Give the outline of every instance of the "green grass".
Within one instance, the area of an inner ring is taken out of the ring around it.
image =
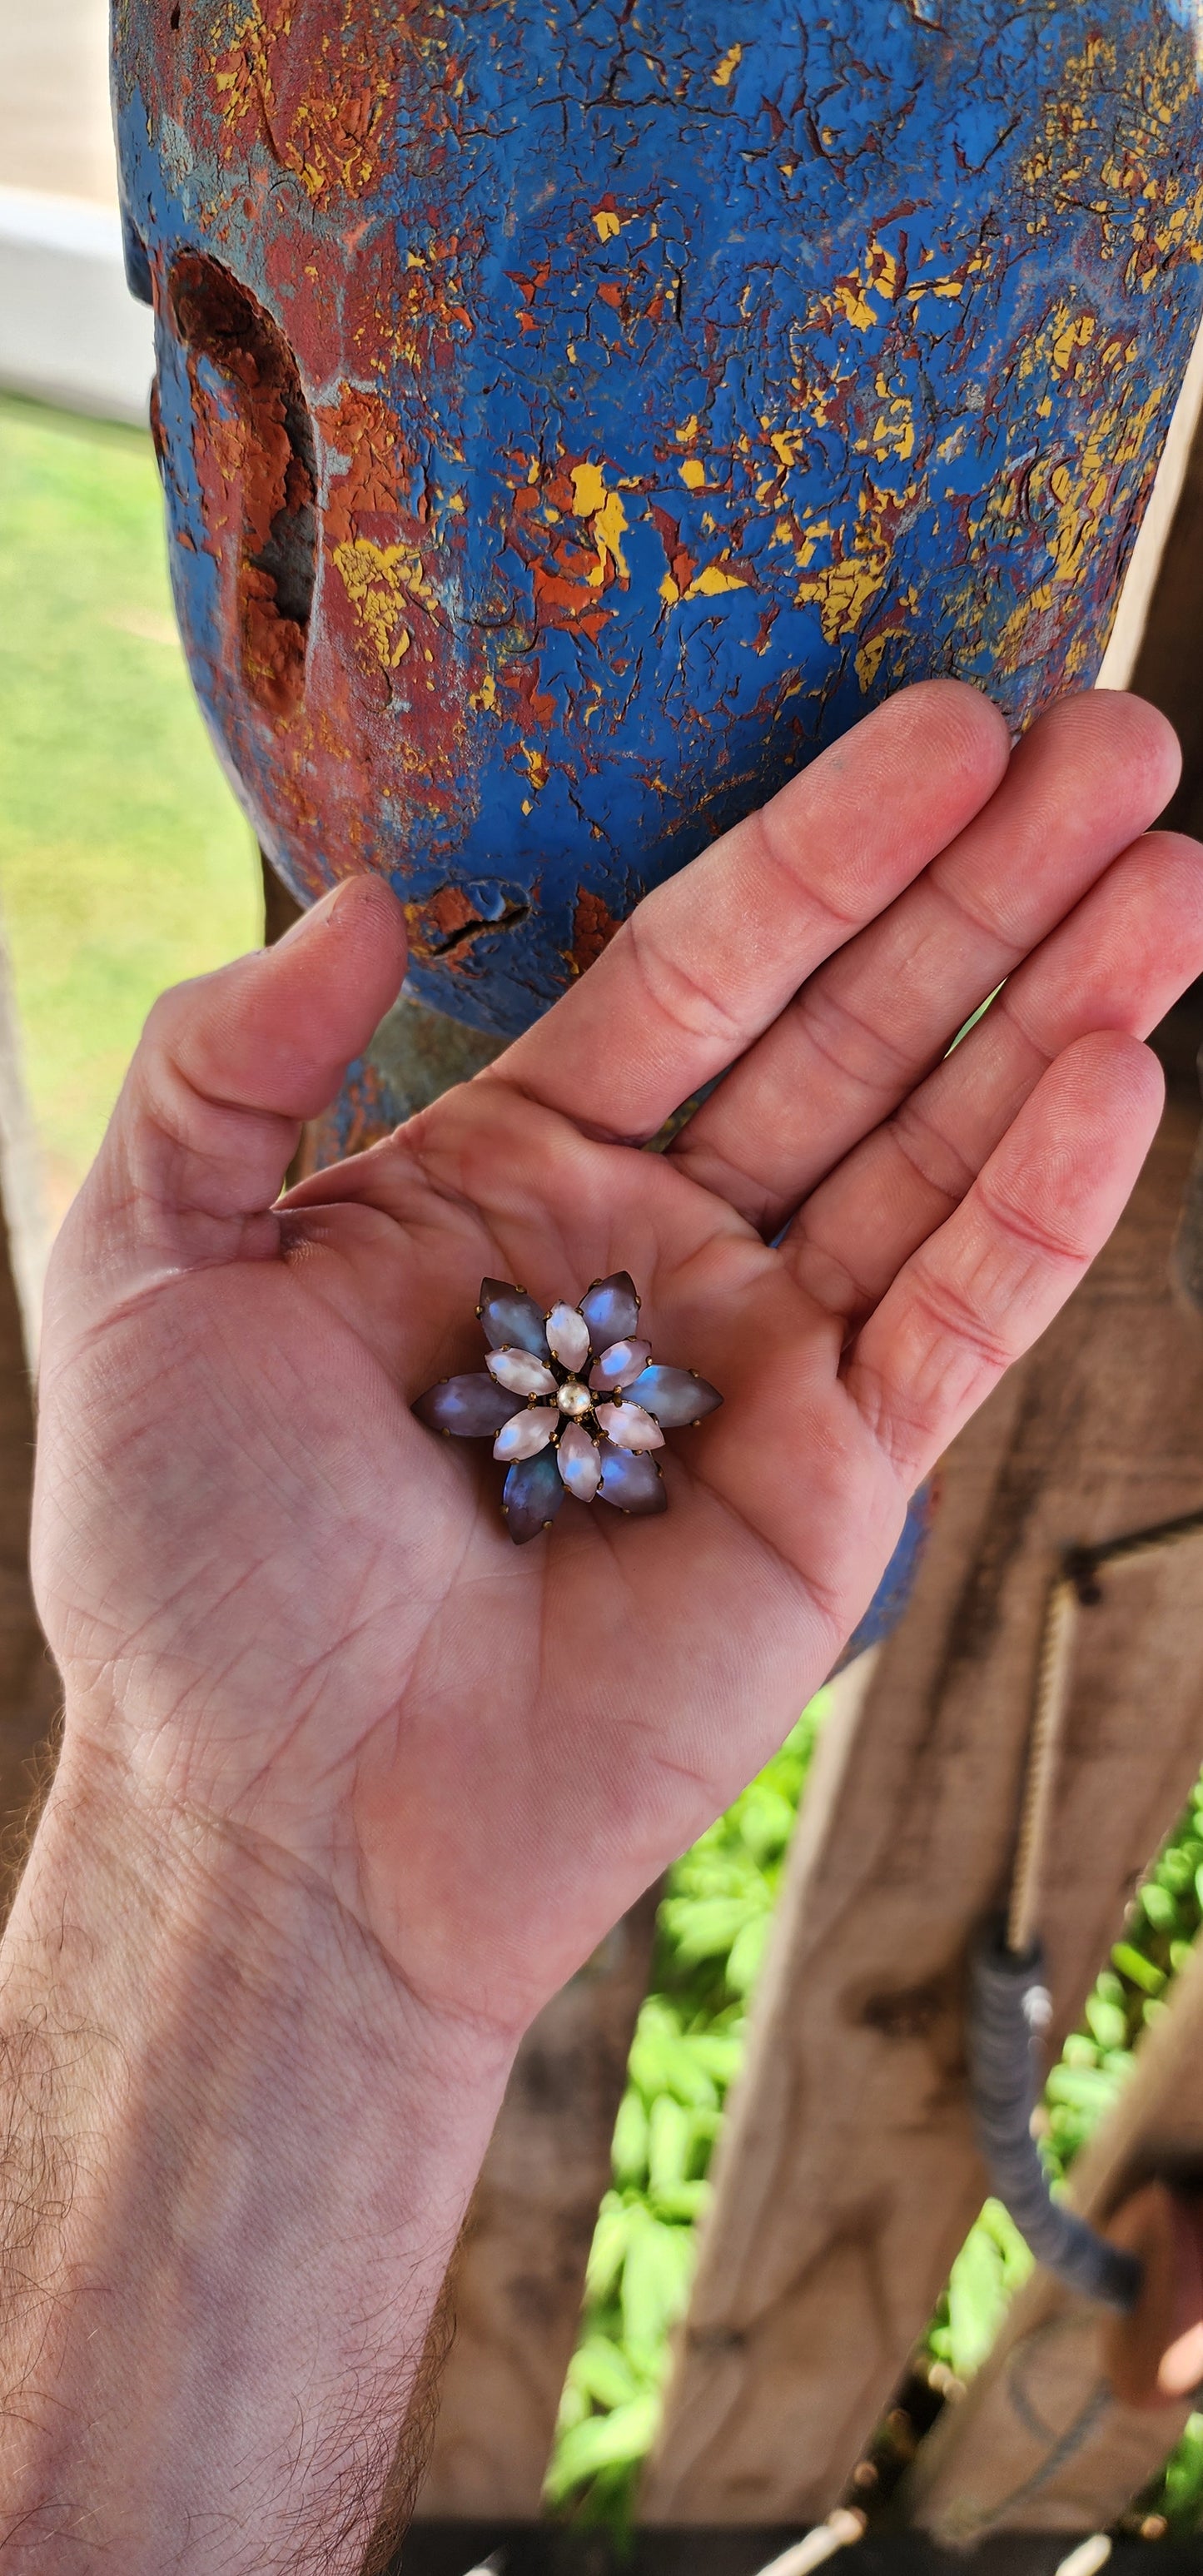
[[[218,964],[261,937],[261,903],[253,843],[205,736],[175,635],[165,563],[161,496],[149,435],[0,398],[0,899],[15,981],[28,1081],[55,1214],[69,1201],[94,1153],[148,1007],[162,987]]]
[[[769,1765],[672,1869],[660,1913],[650,1993],[640,2012],[613,2143],[613,2188],[603,2199],[590,2258],[581,2338],[568,2372],[547,2486],[547,2502],[622,2530],[629,2520],[640,2466],[654,2438],[672,2327],[686,2306],[692,2274],[696,2224],[708,2195],[707,2171],[727,2092],[743,2054],[747,2000],[757,1976],[791,1834],[828,1697],[820,1692]]]

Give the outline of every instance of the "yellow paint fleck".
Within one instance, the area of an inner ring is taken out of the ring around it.
[[[769,443],[780,464],[785,467],[792,467],[798,460],[796,433],[778,432],[771,434]]]
[[[714,85],[726,87],[729,83],[742,58],[742,45],[736,41],[729,49],[717,66],[711,77]]]
[[[334,549],[333,559],[350,600],[384,669],[396,668],[410,648],[411,634],[402,621],[402,611],[409,600],[417,601],[431,613],[437,613],[438,602],[416,550],[402,546],[382,547],[364,538],[345,541]]]
[[[866,299],[858,278],[851,281],[838,283],[834,291],[836,303],[847,320],[860,330],[868,330],[874,326],[878,318],[874,308]]]
[[[706,567],[692,581],[686,596],[690,598],[698,596],[714,596],[750,586],[745,579],[731,572],[719,562]]]
[[[689,489],[695,491],[704,488],[706,477],[704,464],[698,458],[686,458],[679,468],[681,478]]]
[[[604,571],[604,558],[609,557],[619,578],[628,579],[628,569],[621,547],[621,537],[627,531],[628,523],[620,495],[616,492],[608,495],[601,509],[595,512],[592,521],[592,531],[599,550],[598,586]]]
[[[450,512],[455,515],[465,514],[466,504],[463,494],[456,492],[449,496],[447,505]]]
[[[602,507],[607,496],[603,467],[590,462],[583,462],[572,469],[572,480],[574,488],[574,516],[587,517]]]
[[[666,572],[659,585],[659,597],[671,606],[677,604],[681,595],[679,587],[677,583],[670,572]]]
[[[678,443],[684,445],[692,445],[699,435],[699,421],[697,415],[691,415],[685,424],[676,429],[675,436]],[[768,426],[766,421],[763,425]]]
[[[546,756],[540,749],[523,741],[522,750],[532,788],[537,793],[544,787],[550,774],[550,766]]]
[[[620,543],[628,524],[620,492],[607,490],[604,467],[586,460],[572,469],[574,516],[588,519],[597,551],[595,564],[589,568],[588,580],[591,587],[600,588],[604,585],[608,564],[624,583],[630,576]]]
[[[470,696],[470,704],[474,711],[496,712],[499,702],[495,675],[492,670],[486,669],[480,690]]]
[[[605,242],[618,237],[626,219],[620,216],[616,210],[602,207],[593,211],[592,218],[600,241]]]
[[[527,799],[522,799],[521,810],[524,815],[529,816],[533,810],[533,806],[531,800]]]

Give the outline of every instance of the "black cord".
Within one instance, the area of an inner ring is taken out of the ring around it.
[[[1002,2202],[1039,2263],[1079,2294],[1127,2314],[1137,2305],[1143,2269],[1137,2256],[1110,2244],[1088,2223],[1053,2199],[1030,2124],[1041,2087],[1037,2047],[1050,2010],[1038,1941],[1021,1957],[1007,1949],[998,1925],[979,1946],[972,1964],[969,2027],[970,2086],[979,2138],[993,2194]]]

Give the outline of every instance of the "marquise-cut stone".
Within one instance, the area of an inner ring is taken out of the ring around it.
[[[558,1449],[558,1470],[565,1486],[580,1502],[591,1502],[597,1491],[601,1475],[601,1462],[596,1444],[580,1423],[568,1421],[562,1431]]]
[[[623,1271],[593,1284],[581,1300],[581,1311],[587,1324],[593,1353],[598,1359],[614,1342],[634,1337],[638,1328],[639,1300],[631,1276]]]
[[[668,1495],[655,1459],[646,1453],[629,1453],[604,1438],[599,1444],[601,1479],[598,1490],[599,1497],[628,1513],[646,1515],[662,1512],[667,1509]]]
[[[514,1414],[522,1409],[522,1399],[494,1382],[491,1376],[482,1372],[454,1376],[426,1390],[411,1407],[418,1419],[435,1430],[463,1437],[494,1437]]]
[[[633,1403],[622,1402],[615,1404],[600,1404],[595,1409],[599,1428],[604,1437],[629,1452],[654,1450],[665,1444],[663,1431],[651,1415]]]
[[[479,1314],[486,1338],[492,1348],[519,1347],[545,1360],[548,1356],[543,1313],[533,1298],[512,1284],[486,1278],[481,1284]]]
[[[590,1388],[596,1392],[614,1392],[626,1386],[643,1371],[650,1357],[651,1345],[647,1340],[625,1339],[612,1344],[595,1364],[590,1374]]]
[[[588,1355],[590,1346],[588,1323],[578,1310],[561,1301],[554,1305],[547,1315],[545,1329],[547,1341],[554,1356],[565,1367],[574,1373],[580,1369]]]
[[[558,1468],[556,1450],[546,1449],[511,1466],[503,1490],[503,1503],[509,1535],[516,1544],[526,1543],[550,1524],[562,1506],[565,1490]]]
[[[524,1349],[504,1348],[489,1352],[486,1365],[491,1376],[502,1386],[524,1396],[544,1396],[556,1393],[557,1381],[551,1369],[533,1354]]]
[[[674,1428],[697,1422],[720,1405],[724,1399],[713,1386],[690,1371],[652,1364],[626,1387],[627,1400],[641,1406],[666,1428]]]
[[[537,1407],[516,1413],[503,1427],[494,1443],[493,1456],[498,1460],[509,1461],[531,1457],[546,1447],[551,1440],[559,1418],[552,1407]]]

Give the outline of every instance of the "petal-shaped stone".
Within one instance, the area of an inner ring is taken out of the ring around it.
[[[554,1357],[573,1373],[580,1369],[588,1355],[590,1346],[589,1328],[582,1314],[562,1300],[553,1306],[546,1318],[546,1338]]]
[[[651,1344],[641,1339],[624,1339],[611,1345],[594,1365],[589,1378],[590,1388],[596,1392],[613,1392],[626,1386],[642,1372],[650,1357]]]
[[[721,1404],[724,1399],[713,1386],[690,1371],[652,1364],[626,1388],[627,1400],[641,1405],[667,1429],[697,1422]]]
[[[487,1278],[482,1281],[478,1311],[486,1338],[492,1348],[519,1347],[545,1360],[548,1356],[543,1313],[533,1298],[511,1284]]]
[[[617,1341],[633,1337],[638,1327],[639,1299],[629,1274],[621,1272],[594,1283],[581,1300],[581,1310],[589,1329],[591,1346],[596,1358]]]
[[[595,1409],[599,1429],[605,1438],[630,1452],[653,1450],[664,1445],[663,1431],[650,1414],[631,1402],[621,1402],[616,1404],[599,1404]]]
[[[494,1444],[493,1456],[501,1462],[531,1457],[549,1444],[560,1418],[555,1408],[544,1406],[525,1409],[515,1415],[503,1426]]]
[[[492,1376],[482,1372],[453,1376],[426,1390],[411,1407],[417,1418],[434,1430],[464,1437],[494,1437],[514,1414],[522,1409],[522,1399],[494,1382]]]
[[[591,1502],[597,1491],[601,1474],[601,1462],[596,1444],[580,1423],[568,1420],[562,1431],[558,1448],[558,1470],[565,1486],[580,1502]]]
[[[645,1515],[663,1512],[667,1507],[668,1497],[656,1460],[648,1454],[627,1452],[604,1438],[598,1446],[602,1469],[599,1497],[627,1513]]]
[[[536,1456],[525,1459],[510,1467],[503,1490],[503,1505],[509,1535],[516,1544],[525,1543],[550,1524],[561,1507],[565,1491],[558,1469],[556,1450],[545,1448]]]
[[[503,1387],[523,1396],[539,1396],[554,1395],[557,1389],[557,1381],[551,1369],[533,1354],[524,1349],[504,1348],[489,1353],[486,1363],[490,1375]]]

